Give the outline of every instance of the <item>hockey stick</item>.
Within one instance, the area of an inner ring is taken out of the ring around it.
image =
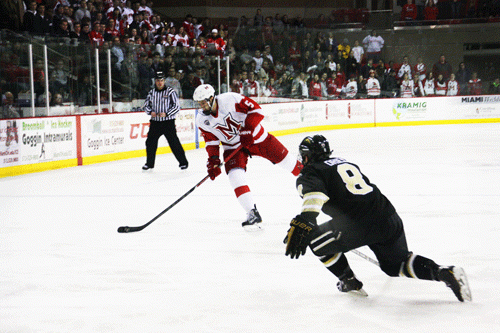
[[[198,187],[206,181],[210,177],[207,175],[193,187],[169,206],[165,209],[159,214],[147,223],[141,226],[131,227],[126,226],[122,226],[117,229],[118,233],[125,233],[141,231],[151,224],[160,217],[177,204],[191,193]],[[229,161],[241,148],[241,145],[227,157],[223,162],[218,165],[219,168]]]
[[[359,251],[355,249],[354,249],[350,251],[364,259],[380,267],[380,265],[378,261],[370,257]]]

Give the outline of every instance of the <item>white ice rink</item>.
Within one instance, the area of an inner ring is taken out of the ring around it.
[[[180,172],[173,154],[159,155],[154,172],[141,172],[145,158],[124,160],[0,179],[0,332],[277,332],[384,332],[500,332],[500,124],[456,125],[353,129],[322,132],[329,140],[335,154],[357,164],[394,204],[404,222],[410,250],[434,260],[439,264],[463,266],[468,275],[474,301],[461,304],[443,283],[388,277],[373,264],[350,252],[346,255],[370,297],[362,299],[339,293],[336,288],[336,280],[310,251],[297,261],[285,256],[282,242],[290,221],[300,210],[301,201],[295,190],[293,176],[263,159],[254,158],[249,161],[248,181],[264,221],[265,231],[259,234],[246,233],[240,225],[245,217],[224,174],[213,182],[209,180],[143,231],[127,234],[117,234],[117,227],[142,225],[157,215],[192,187],[206,175],[204,149],[187,152],[190,168]],[[305,133],[278,137],[294,154]],[[359,250],[374,257],[365,246]]]

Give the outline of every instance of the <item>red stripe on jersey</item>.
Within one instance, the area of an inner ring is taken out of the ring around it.
[[[261,109],[261,107],[253,100],[247,97],[243,97],[240,101],[239,103],[235,104],[235,108],[236,112],[239,112],[244,114],[248,114],[248,112],[254,110]]]
[[[253,112],[248,114],[245,120],[245,125],[243,126],[247,129],[251,130],[255,129],[264,118],[264,117],[261,113],[257,112]]]
[[[246,193],[250,192],[250,191],[249,187],[245,185],[246,186],[241,186],[235,189],[234,190],[235,193],[237,198],[242,195]]]

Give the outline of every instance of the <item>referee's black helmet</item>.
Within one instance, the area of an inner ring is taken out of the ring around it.
[[[165,79],[166,77],[164,72],[162,71],[157,71],[155,74],[155,79]]]

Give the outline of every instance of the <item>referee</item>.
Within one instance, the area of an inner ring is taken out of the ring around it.
[[[147,114],[151,116],[149,132],[146,141],[146,147],[147,159],[146,163],[141,169],[146,170],[153,169],[154,167],[159,138],[164,134],[172,151],[179,163],[180,170],[188,169],[188,162],[183,148],[176,133],[175,118],[180,109],[179,98],[173,89],[165,85],[165,75],[161,70],[155,74],[155,88],[150,91],[145,99],[144,109]]]

